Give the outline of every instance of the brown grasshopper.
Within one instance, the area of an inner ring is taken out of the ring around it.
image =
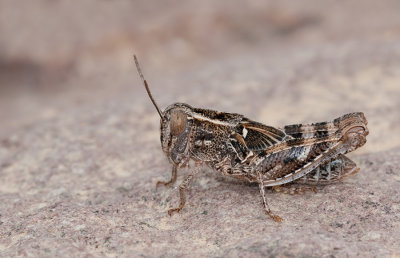
[[[367,121],[363,113],[359,112],[347,114],[328,122],[288,125],[281,128],[275,128],[249,119],[240,114],[220,112],[206,109],[194,108],[187,104],[176,103],[169,106],[161,112],[152,96],[147,83],[142,73],[136,56],[134,56],[136,66],[147,92],[161,119],[161,141],[162,149],[172,165],[172,179],[167,182],[158,182],[157,185],[171,186],[176,182],[178,169],[188,166],[189,162],[194,163],[194,169],[183,181],[179,186],[180,200],[179,207],[168,211],[169,215],[182,210],[186,202],[185,191],[202,164],[225,175],[258,184],[266,214],[276,221],[281,222],[281,218],[271,212],[265,196],[264,187],[271,187],[275,190],[290,193],[299,193],[308,190],[316,191],[314,185],[319,185],[335,183],[347,176],[359,172],[356,164],[344,155],[364,145],[368,134]]]

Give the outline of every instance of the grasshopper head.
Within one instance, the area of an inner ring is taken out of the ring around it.
[[[167,108],[163,113],[163,117],[161,118],[160,123],[161,137],[160,137],[162,148],[164,152],[167,156],[174,164],[178,164],[187,156],[188,152],[187,148],[189,140],[189,136],[191,128],[192,121],[191,116],[192,107],[186,104],[182,103],[175,103]]]

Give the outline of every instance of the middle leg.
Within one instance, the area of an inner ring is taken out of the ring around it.
[[[158,181],[156,185],[158,187],[160,185],[170,186],[172,185],[176,182],[177,176],[177,165],[173,165],[172,172],[171,180],[167,182],[162,181]]]

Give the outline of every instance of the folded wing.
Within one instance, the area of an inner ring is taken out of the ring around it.
[[[232,137],[246,147],[249,151],[260,151],[265,150],[269,148],[274,145],[281,143],[290,136],[287,136],[285,132],[276,128],[259,123],[250,120],[246,120],[238,124],[235,128]]]

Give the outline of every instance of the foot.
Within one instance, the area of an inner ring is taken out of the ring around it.
[[[283,220],[280,216],[270,213],[272,212],[265,211],[268,216],[272,218],[275,222],[281,223]]]
[[[177,208],[168,210],[169,217],[170,216],[172,216],[174,212],[178,213],[182,210],[183,206],[182,208],[181,207]]]
[[[175,183],[171,181],[167,182],[162,181],[158,181],[156,185],[156,187],[159,187],[160,185],[169,187],[170,186],[171,186]]]

